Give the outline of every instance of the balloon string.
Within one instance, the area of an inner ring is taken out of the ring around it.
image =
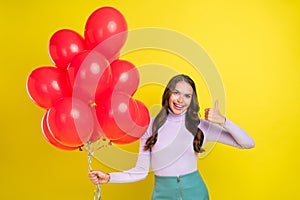
[[[88,170],[91,171],[92,171],[91,162],[91,157],[92,155],[90,147],[91,143],[89,140],[86,145],[86,146],[88,153]],[[100,184],[97,184],[96,187],[96,191],[94,195],[94,200],[99,200],[101,199],[101,195]]]

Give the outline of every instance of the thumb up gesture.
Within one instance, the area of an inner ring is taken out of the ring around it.
[[[206,108],[205,111],[205,120],[209,121],[214,123],[221,124],[225,123],[226,119],[223,115],[222,116],[219,110],[218,104],[218,100],[216,100],[215,103],[215,107],[213,108]]]

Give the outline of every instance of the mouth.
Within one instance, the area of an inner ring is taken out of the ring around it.
[[[184,108],[184,106],[179,104],[173,103],[175,109],[180,110]]]

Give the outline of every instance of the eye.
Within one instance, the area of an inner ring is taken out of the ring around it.
[[[173,91],[173,94],[178,95],[180,93],[177,91]]]
[[[186,94],[185,97],[189,99],[190,97],[191,99],[191,95],[190,94]]]

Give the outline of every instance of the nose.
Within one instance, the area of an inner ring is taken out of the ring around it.
[[[182,95],[179,95],[177,99],[177,101],[181,103],[183,100],[183,99]]]

